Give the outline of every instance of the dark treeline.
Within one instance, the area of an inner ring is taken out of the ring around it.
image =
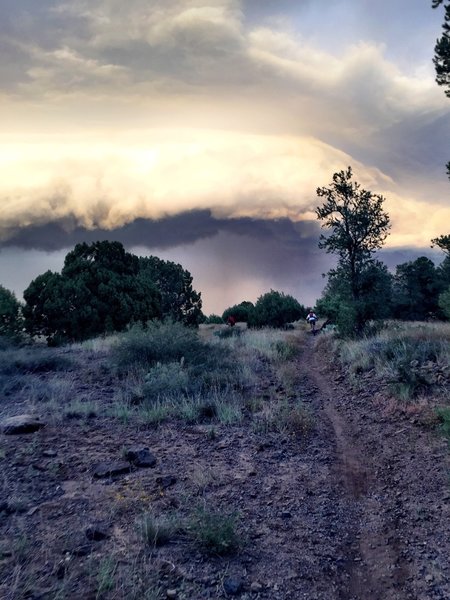
[[[335,173],[329,187],[318,188],[317,195],[325,199],[323,205],[316,209],[317,217],[329,234],[321,236],[319,246],[338,257],[337,267],[329,272],[326,287],[316,307],[319,312],[336,323],[341,333],[348,335],[362,335],[369,321],[391,318],[403,320],[421,320],[450,318],[450,236],[443,236],[432,240],[432,244],[440,247],[446,255],[442,263],[436,266],[431,260],[423,256],[409,262],[398,265],[394,273],[390,273],[387,268],[375,255],[385,242],[390,228],[390,218],[383,208],[384,198],[364,189],[352,179],[352,171],[350,167],[345,171]]]
[[[323,204],[316,209],[317,216],[327,233],[319,238],[319,247],[338,257],[337,266],[328,272],[326,286],[315,307],[318,314],[336,325],[340,334],[348,336],[361,335],[368,331],[366,324],[387,319],[411,320],[450,319],[450,235],[444,235],[432,240],[432,244],[441,248],[446,255],[441,264],[435,265],[429,258],[422,256],[415,260],[398,265],[393,274],[376,256],[376,251],[382,247],[388,235],[390,227],[389,215],[383,209],[384,197],[364,189],[353,178],[352,168],[345,170],[335,173],[329,186],[317,188],[317,195],[323,199]],[[232,317],[252,325],[263,325],[276,326],[305,316],[305,310],[295,299],[276,297],[277,292],[272,292],[259,299],[254,307],[251,302],[243,302],[226,310],[222,316],[223,320]],[[296,311],[289,313],[287,307],[297,302]]]
[[[192,275],[180,265],[154,257],[138,257],[126,252],[120,242],[98,242],[91,244],[78,244],[66,257],[61,274],[48,271],[32,281],[24,293],[24,305],[11,292],[0,285],[0,335],[18,339],[25,333],[32,337],[44,336],[51,345],[74,341],[78,341],[104,334],[123,330],[131,324],[169,318],[189,326],[195,326],[205,321],[211,323],[227,323],[230,317],[236,322],[246,322],[249,327],[282,327],[288,323],[306,318],[307,308],[292,296],[273,290],[260,296],[256,303],[244,301],[226,309],[221,316],[215,315],[205,318],[202,312],[201,294],[192,288]],[[320,317],[332,320],[343,334],[362,333],[368,321],[387,319],[411,320],[450,319],[450,241],[447,235],[432,241],[446,253],[442,262],[436,265],[428,258],[423,256],[400,265],[391,273],[383,263],[371,257],[360,267],[353,285],[357,287],[357,297],[353,297],[348,268],[342,262],[329,272],[326,286],[315,308]]]

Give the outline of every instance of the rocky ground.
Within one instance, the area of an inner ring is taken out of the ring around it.
[[[154,429],[142,429],[98,416],[60,421],[44,416],[46,425],[34,433],[0,436],[1,495],[0,502],[0,597],[11,600],[16,598],[53,599],[145,598],[212,599],[233,596],[243,599],[376,600],[442,600],[450,598],[450,515],[449,458],[447,442],[414,415],[401,412],[367,379],[363,392],[352,391],[345,377],[321,351],[314,351],[315,338],[308,337],[296,364],[300,374],[298,392],[312,420],[301,436],[282,435],[256,429],[248,418],[234,427],[207,422],[191,425],[171,422]],[[207,552],[198,544],[196,529],[206,511],[231,518],[237,530],[234,553]],[[145,544],[139,524],[146,513],[177,525],[160,545]],[[287,392],[269,369],[260,373],[259,394],[276,402],[286,397]],[[14,415],[24,409],[4,399],[1,414]],[[97,381],[97,393],[108,399],[110,382]],[[139,456],[126,454],[132,449],[150,449]],[[78,386],[86,385],[86,377],[79,371]]]

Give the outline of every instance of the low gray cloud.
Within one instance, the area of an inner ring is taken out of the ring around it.
[[[318,240],[319,228],[316,222],[308,221],[293,222],[286,218],[274,220],[244,218],[230,219],[222,219],[214,217],[209,209],[187,212],[156,220],[138,219],[122,227],[109,230],[100,228],[88,229],[78,226],[74,220],[64,219],[40,225],[33,224],[19,229],[6,240],[0,243],[0,248],[15,247],[30,250],[52,252],[71,247],[80,242],[91,242],[99,240],[117,240],[127,246],[140,246],[148,248],[168,248],[193,244],[201,239],[214,237],[221,232],[260,240],[269,246],[273,244],[293,250],[296,254]]]
[[[194,287],[202,293],[205,313],[220,313],[227,307],[244,300],[255,301],[263,293],[275,289],[291,294],[305,304],[312,305],[321,293],[326,281],[322,276],[334,265],[334,258],[318,248],[320,229],[316,221],[293,222],[288,219],[273,220],[247,219],[216,219],[207,211],[194,211],[157,221],[141,220],[112,231],[100,230],[91,231],[77,227],[71,228],[69,222],[30,227],[27,231],[19,231],[17,235],[0,246],[0,260],[1,284],[15,291],[19,298],[33,278],[49,269],[57,272],[62,268],[64,257],[78,242],[91,242],[103,239],[121,241],[128,250],[139,256],[153,255],[182,264],[194,276]],[[415,259],[420,255],[427,255],[438,264],[443,254],[427,247],[418,249],[405,247],[393,250],[385,249],[378,254],[393,272],[397,264]]]
[[[128,250],[140,255],[152,254],[180,263],[194,274],[196,288],[202,290],[207,313],[222,311],[228,305],[246,299],[255,300],[259,295],[272,288],[291,293],[309,303],[319,294],[323,283],[321,273],[328,268],[331,259],[316,247],[321,228],[313,221],[293,222],[288,219],[268,220],[243,218],[239,219],[217,219],[208,211],[192,211],[184,214],[155,221],[140,219],[126,226],[110,231],[98,229],[93,231],[71,226],[68,222],[34,226],[18,231],[16,235],[0,245],[0,267],[5,260],[9,265],[1,270],[9,276],[1,284],[13,288],[19,296],[34,277],[57,264],[76,243],[108,239],[121,241]],[[21,271],[11,267],[15,255],[23,266]]]

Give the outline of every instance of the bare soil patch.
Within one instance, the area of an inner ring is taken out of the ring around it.
[[[450,597],[449,464],[447,442],[408,417],[387,411],[387,403],[374,387],[359,393],[352,392],[341,372],[321,354],[313,351],[314,338],[306,337],[296,363],[299,373],[297,394],[312,417],[312,428],[302,436],[259,430],[250,412],[239,425],[225,426],[210,420],[192,426],[174,420],[149,430],[99,415],[53,421],[47,413],[47,426],[35,433],[0,437],[1,494],[0,501],[0,598],[11,599],[27,598],[58,599],[142,598],[215,599],[234,595],[241,598],[343,600],[443,600]],[[196,518],[207,511],[235,519],[238,542],[237,552],[221,554],[207,552],[196,540]],[[125,449],[146,446],[156,458],[156,466],[144,469],[130,465],[129,472],[103,478],[93,477],[94,465],[123,463]],[[291,393],[266,362],[262,362],[256,396],[274,403],[289,402]],[[95,400],[109,403],[114,391],[108,374],[91,382],[92,364],[80,365],[74,377],[74,386],[89,386]],[[166,543],[151,545],[144,541],[140,524],[145,513],[176,524]],[[10,416],[19,412],[11,396],[2,400],[2,414]]]

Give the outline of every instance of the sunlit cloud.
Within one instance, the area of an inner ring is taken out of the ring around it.
[[[88,229],[115,229],[140,218],[155,219],[195,209],[211,209],[215,216],[225,218],[248,217],[272,219],[288,217],[294,221],[314,217],[316,183],[327,185],[332,172],[355,162],[352,157],[313,138],[266,136],[203,130],[188,131],[182,132],[169,130],[144,132],[126,137],[113,146],[107,140],[91,139],[76,140],[52,138],[0,145],[0,166],[5,175],[0,185],[2,205],[1,236],[6,239],[23,226],[66,220]],[[398,223],[398,229],[408,223],[406,207],[414,205],[414,198],[403,198],[397,190],[394,197],[395,182],[378,170],[356,163],[359,180],[368,187],[392,196],[389,205],[402,207],[403,220]],[[22,181],[21,176],[25,171],[28,176]]]

